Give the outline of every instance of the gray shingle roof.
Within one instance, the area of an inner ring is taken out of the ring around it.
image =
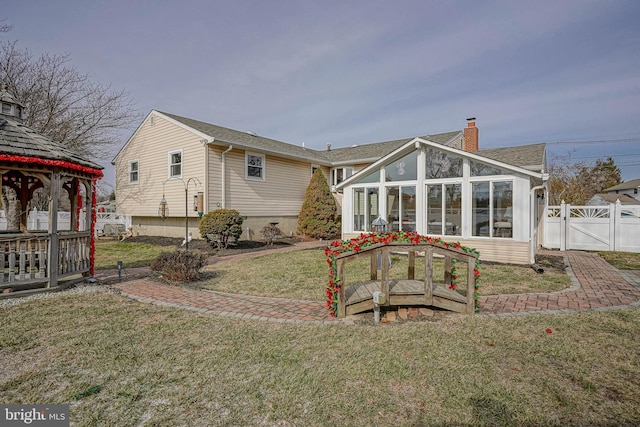
[[[621,190],[632,189],[640,187],[640,179],[634,179],[611,187],[604,190],[605,191],[612,191]]]
[[[599,201],[598,198],[605,202],[610,203],[616,203],[617,200],[620,200],[621,204],[640,204],[640,202],[632,197],[628,195],[624,194],[605,194],[601,193],[593,196],[590,201],[593,200]]]
[[[285,156],[298,158],[325,164],[329,163],[328,159],[320,151],[314,150],[245,132],[231,129],[196,120],[164,112],[159,112],[162,114],[203,133],[213,137],[218,141],[264,152],[269,152],[279,154]]]
[[[367,161],[376,160],[390,153],[412,140],[414,137],[402,139],[354,146],[350,147],[333,149],[325,154],[333,163],[340,163],[350,161],[358,161],[356,160]],[[444,145],[461,134],[460,130],[451,132],[422,136],[420,138]]]
[[[500,148],[480,150],[472,153],[488,158],[508,164],[532,170],[541,171],[545,168],[545,146],[544,142],[539,144],[535,144]]]
[[[38,133],[9,116],[0,114],[0,154],[25,156],[53,160],[60,160],[76,164],[95,169],[102,170],[103,167],[84,158],[60,144]]]
[[[388,154],[413,139],[414,137],[341,148],[335,148],[328,151],[321,151],[303,147],[264,137],[215,125],[200,121],[164,112],[160,113],[207,135],[214,137],[216,140],[235,145],[264,152],[270,152],[285,156],[303,159],[327,165],[338,164],[346,162],[356,163],[360,162],[371,162],[373,158],[376,160]],[[438,143],[444,144],[462,133],[460,131],[423,136],[422,138]]]

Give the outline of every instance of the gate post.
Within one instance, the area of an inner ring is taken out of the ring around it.
[[[622,212],[620,199],[617,199],[615,205],[613,204],[610,205],[610,235],[614,242],[610,242],[610,250],[618,251],[622,249],[620,248],[621,244],[621,210]]]
[[[562,200],[560,207],[560,251],[566,251],[567,229],[567,212],[568,210],[564,200]]]

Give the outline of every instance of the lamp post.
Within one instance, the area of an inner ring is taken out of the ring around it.
[[[191,182],[193,181],[196,190],[202,184],[197,178],[193,177],[186,180],[185,182],[182,178],[172,178],[168,179],[163,182],[163,197],[160,203],[158,214],[163,221],[168,217],[168,205],[165,196],[165,184],[170,181],[174,181],[178,180],[182,182],[184,186],[185,194],[185,250],[188,250],[189,237],[188,234],[188,189]],[[194,196],[194,210],[198,211],[198,215],[200,218],[203,214],[203,192],[197,192],[196,196]]]

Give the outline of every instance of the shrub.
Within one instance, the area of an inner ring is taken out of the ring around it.
[[[202,217],[199,228],[201,234],[211,245],[215,245],[220,249],[226,249],[231,240],[237,240],[242,233],[242,226],[243,220],[239,213],[235,210],[223,209],[219,209],[214,211],[209,212]]]
[[[272,244],[276,237],[283,235],[282,231],[276,226],[271,224],[270,225],[264,226],[261,230],[260,232],[265,242],[269,243],[267,244]]]
[[[326,178],[319,168],[314,173],[308,186],[305,193],[305,197],[298,220],[298,233],[315,238],[321,238],[326,239],[336,237],[340,232],[340,223],[338,217],[336,202],[329,188]]]
[[[200,251],[194,250],[189,251],[178,249],[174,251],[162,252],[151,264],[151,269],[155,271],[159,271],[163,274],[164,278],[172,282],[183,283],[193,281],[197,279],[202,269],[206,264],[206,254]]]

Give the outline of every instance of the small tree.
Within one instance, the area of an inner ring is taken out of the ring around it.
[[[315,238],[332,238],[338,235],[340,231],[340,225],[338,217],[336,202],[331,192],[326,179],[321,170],[317,169],[312,176],[305,193],[305,198],[298,220],[298,233]]]
[[[242,226],[243,220],[239,213],[235,210],[219,209],[208,213],[203,216],[200,222],[199,230],[201,235],[213,245],[214,243],[220,249],[226,249],[231,240],[237,240],[242,233]]]

